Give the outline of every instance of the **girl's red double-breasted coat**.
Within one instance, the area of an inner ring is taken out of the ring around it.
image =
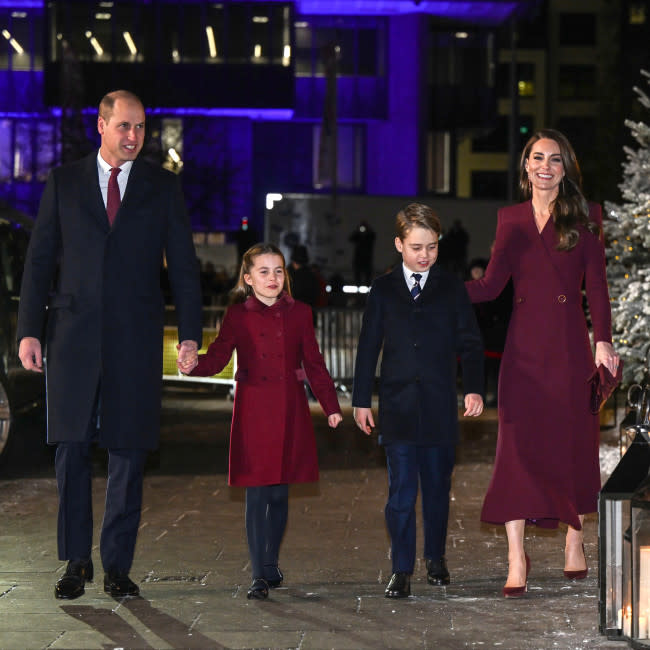
[[[210,376],[222,370],[231,358],[234,348],[237,352],[236,389],[230,437],[229,484],[236,486],[255,486],[318,481],[318,464],[315,437],[303,381],[306,377],[326,416],[340,412],[336,391],[315,339],[311,308],[285,293],[270,307],[251,295],[244,303],[231,305],[226,313],[218,336],[204,355],[199,355],[199,363],[191,375]]]

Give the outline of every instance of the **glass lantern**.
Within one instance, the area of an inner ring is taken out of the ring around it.
[[[650,631],[648,626],[650,615],[650,476],[646,478],[637,489],[631,499],[632,575],[632,591],[631,610],[630,614],[632,647],[639,648],[650,648]]]
[[[634,523],[632,519],[632,499],[648,478],[650,470],[650,438],[643,431],[639,431],[600,492],[599,501],[599,609],[600,619],[599,626],[601,633],[612,639],[632,638],[639,625],[638,607],[639,579],[633,580],[634,569],[640,574],[640,544],[646,545],[642,536],[634,543]],[[641,515],[637,515],[638,523],[644,522],[644,529],[648,528],[648,545],[650,549],[650,499],[647,503],[647,522]],[[645,503],[639,493],[634,503]],[[637,504],[636,510],[646,510]],[[647,491],[650,497],[650,483]],[[639,557],[634,560],[635,551]],[[650,562],[650,550],[647,558]]]

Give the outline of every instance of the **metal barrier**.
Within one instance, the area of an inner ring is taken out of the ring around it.
[[[315,331],[317,340],[326,365],[338,388],[346,392],[346,384],[350,384],[353,378],[357,344],[363,313],[362,309],[321,308],[316,311],[316,320]],[[233,386],[237,364],[236,353],[223,371],[212,377],[186,377],[177,370],[176,363],[177,353],[176,346],[178,337],[176,326],[176,314],[173,306],[166,306],[163,352],[163,381],[178,381],[229,384]],[[200,352],[204,352],[217,335],[225,312],[226,307],[203,307],[203,345]]]

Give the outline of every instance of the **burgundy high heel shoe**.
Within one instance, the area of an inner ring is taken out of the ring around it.
[[[502,591],[505,598],[517,598],[521,597],[526,593],[527,589],[527,579],[531,568],[531,564],[529,556],[525,553],[526,567],[526,581],[523,586],[513,587],[503,587]]]
[[[588,567],[582,570],[563,570],[564,576],[567,580],[581,580],[586,578],[588,574]],[[585,564],[586,562],[586,557],[584,549],[584,544],[582,545],[583,555],[585,558]]]

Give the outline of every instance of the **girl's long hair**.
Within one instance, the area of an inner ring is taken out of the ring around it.
[[[245,302],[248,297],[254,294],[252,287],[245,282],[244,275],[249,274],[255,262],[255,258],[261,255],[267,254],[278,255],[281,259],[284,272],[284,284],[283,289],[287,294],[291,295],[290,282],[286,267],[286,262],[284,256],[279,248],[273,244],[269,243],[257,243],[246,251],[243,256],[237,283],[230,293],[230,297],[229,304],[233,304]]]
[[[524,200],[532,198],[532,189],[526,169],[526,164],[534,144],[541,139],[549,139],[555,141],[559,147],[565,175],[558,189],[558,194],[551,206],[551,215],[558,238],[557,250],[569,251],[576,246],[579,238],[578,226],[581,225],[594,235],[599,236],[600,232],[600,226],[589,219],[589,206],[582,192],[582,178],[578,162],[573,148],[565,135],[554,129],[543,129],[536,132],[528,141],[523,149],[520,161],[520,169],[519,186],[521,195]]]

